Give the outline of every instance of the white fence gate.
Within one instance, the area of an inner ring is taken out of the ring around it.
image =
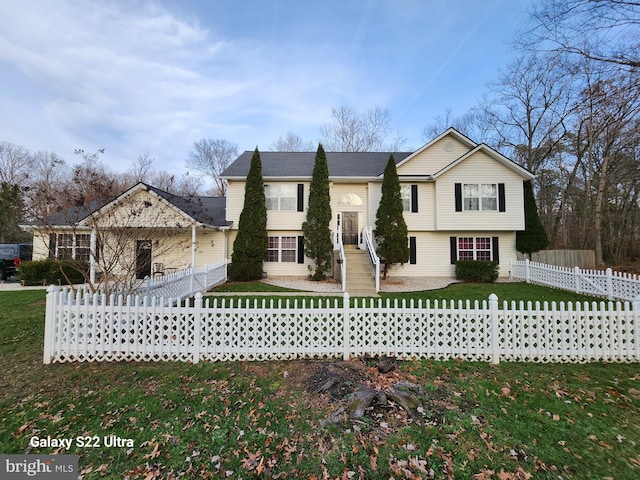
[[[640,277],[636,275],[614,272],[609,268],[605,270],[585,270],[578,267],[570,268],[533,262],[528,260],[521,261],[511,261],[511,278],[524,280],[528,283],[532,283],[559,288],[577,293],[605,297],[611,300],[636,301],[640,296]]]
[[[348,293],[343,300],[277,302],[203,301],[201,293],[196,294],[195,302],[174,305],[152,297],[123,297],[77,294],[51,286],[47,295],[44,362],[93,361],[217,361],[287,359],[317,357],[348,357],[366,354],[389,355],[404,359],[419,358],[449,359],[456,358],[479,361],[582,362],[592,361],[635,362],[640,361],[640,303],[601,302],[579,304],[499,303],[495,295],[482,302],[386,302],[380,299],[350,303]]]

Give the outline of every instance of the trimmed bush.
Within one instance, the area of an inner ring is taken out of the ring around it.
[[[87,263],[73,260],[67,260],[45,259],[47,260],[29,261],[22,262],[19,269],[18,278],[22,281],[25,286],[30,286],[48,284],[61,284],[66,285],[69,281],[72,284],[84,283],[89,267]]]
[[[498,262],[485,260],[460,260],[456,262],[455,274],[458,280],[469,282],[482,283],[493,283],[498,278],[499,266]]]

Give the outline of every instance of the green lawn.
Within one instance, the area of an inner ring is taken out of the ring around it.
[[[383,300],[388,299],[392,301],[396,299],[431,301],[455,301],[464,300],[479,301],[488,300],[492,293],[496,293],[501,306],[503,301],[512,302],[553,302],[597,302],[606,301],[605,299],[583,295],[526,283],[499,283],[489,284],[455,283],[443,289],[403,293],[381,293],[380,296]],[[281,292],[294,292],[296,291],[258,282],[235,282],[215,289],[217,299],[233,299],[235,303],[240,299],[246,299],[257,300],[260,306],[264,300],[268,303],[270,299],[293,302],[304,300],[308,303],[311,298],[317,303],[319,299],[325,300],[329,299],[332,303],[337,300],[339,305],[343,305],[341,296],[306,297],[303,292],[299,295],[277,295]],[[251,292],[265,292],[273,292],[269,297],[251,295]],[[224,296],[219,294],[232,291],[234,295]],[[355,301],[352,297],[351,301],[352,305]],[[360,297],[357,302],[363,302]],[[213,297],[209,297],[211,302]]]
[[[383,376],[363,367],[362,374],[375,385],[407,378],[423,387],[424,417],[420,422],[409,421],[402,410],[387,406],[377,407],[362,421],[349,421],[323,428],[319,423],[342,402],[308,392],[306,379],[317,367],[312,361],[236,363],[83,363],[42,365],[44,291],[0,292],[0,420],[0,453],[52,453],[54,448],[29,447],[32,436],[74,439],[70,453],[80,454],[80,469],[85,479],[116,478],[146,479],[161,478],[321,478],[590,479],[627,479],[640,477],[640,370],[637,364],[594,364],[562,365],[503,363],[496,366],[483,363],[426,361],[402,362],[398,371]],[[517,300],[524,290],[515,285],[496,294]],[[535,299],[556,299],[558,291],[532,291]],[[81,447],[77,437],[90,438],[99,447]],[[111,434],[122,439],[122,446],[107,446]],[[476,292],[483,300],[486,290]],[[468,286],[470,296],[477,286]]]

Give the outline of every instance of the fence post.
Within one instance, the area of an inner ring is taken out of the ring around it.
[[[498,315],[498,298],[496,294],[492,293],[489,297],[489,303],[491,323],[491,333],[492,355],[492,364],[499,364],[500,360],[500,349]]]
[[[343,360],[348,361],[350,357],[350,298],[348,292],[345,291],[343,297]]]
[[[640,330],[639,326],[640,320],[640,295],[635,297],[632,305],[633,313],[633,322],[635,334],[635,338],[633,341],[634,350],[631,356],[635,361],[640,361]]]
[[[614,299],[613,298],[613,288],[612,269],[607,267],[606,272],[606,278],[607,294],[607,298],[610,300]]]
[[[203,296],[201,292],[197,292],[194,297],[193,319],[194,323],[193,329],[194,333],[194,342],[193,363],[198,363],[200,358],[201,334],[202,312],[202,302]]]
[[[60,288],[55,285],[50,285],[47,289],[45,319],[45,332],[43,355],[43,364],[50,364],[54,356],[55,352],[54,338],[55,334],[55,322],[57,317],[56,312],[58,309],[58,304]]]
[[[526,258],[525,261],[525,275],[526,283],[530,283],[530,271],[529,264],[530,262],[528,258]]]
[[[575,283],[575,293],[580,293],[581,291],[581,269],[577,266],[574,267]]]

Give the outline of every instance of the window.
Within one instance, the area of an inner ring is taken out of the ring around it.
[[[297,211],[297,186],[293,184],[264,184],[265,189],[266,205],[267,210],[278,211]]]
[[[285,236],[281,237],[275,236],[269,236],[268,239],[267,262],[297,262],[297,253],[298,239],[294,236]]]
[[[56,235],[55,256],[58,259],[73,259],[86,262],[90,262],[90,234],[72,234],[66,233]]]
[[[401,185],[401,194],[403,209],[404,212],[410,212],[411,210],[411,186],[409,185]]]
[[[498,211],[498,188],[497,184],[463,184],[463,203],[465,211]]]
[[[414,213],[418,212],[418,186],[414,184],[415,185],[401,185],[401,196],[403,207],[403,212],[410,212]]]
[[[459,260],[492,260],[492,241],[490,237],[458,237],[457,250]]]

